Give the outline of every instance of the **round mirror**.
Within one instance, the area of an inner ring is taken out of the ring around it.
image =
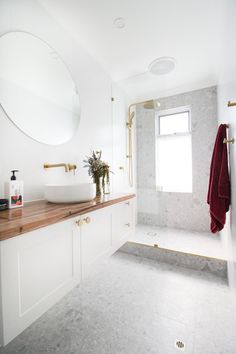
[[[70,140],[74,134],[78,126],[80,114],[80,104],[77,89],[65,64],[55,51],[46,43],[40,39],[30,34],[22,32],[10,32],[0,37],[0,103],[3,109],[14,124],[26,134],[37,141],[47,144],[56,145],[64,143]]]

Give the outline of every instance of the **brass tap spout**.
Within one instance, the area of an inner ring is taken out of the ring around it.
[[[64,163],[53,164],[45,163],[44,166],[45,169],[52,168],[63,167],[65,168],[65,172],[68,172],[69,171],[68,164]]]
[[[45,163],[43,167],[46,169],[51,168],[63,167],[65,168],[65,172],[70,172],[72,169],[75,173],[75,171],[77,167],[75,164],[73,164],[67,163],[69,164],[63,163],[53,164]]]

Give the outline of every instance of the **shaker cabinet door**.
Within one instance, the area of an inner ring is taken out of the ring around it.
[[[44,227],[1,242],[1,252],[0,257],[1,261],[2,301],[2,306],[3,344],[5,345],[33,322],[79,283],[81,278],[80,269],[80,242],[78,233],[74,231],[72,219]]]
[[[81,245],[82,275],[83,279],[89,272],[94,264],[104,255],[108,253],[111,249],[111,208],[106,208],[104,209],[98,210],[95,212],[89,213],[82,216],[81,217],[82,222],[80,227],[81,235]]]

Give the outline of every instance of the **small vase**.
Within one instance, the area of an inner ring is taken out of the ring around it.
[[[110,185],[109,170],[109,166],[108,169],[107,167],[103,176],[102,182],[103,192],[104,196],[106,194],[110,194]]]
[[[103,190],[104,194],[110,194],[110,183],[108,182],[106,182],[104,186],[104,192]]]
[[[96,185],[96,197],[100,197],[101,195],[101,184],[100,177],[94,177],[94,182]]]

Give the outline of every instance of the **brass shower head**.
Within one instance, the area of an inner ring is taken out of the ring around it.
[[[154,108],[160,107],[160,103],[158,101],[154,100],[150,100],[148,101],[147,101],[143,103],[143,107],[146,109],[156,109]]]
[[[148,100],[150,101],[146,101],[143,105],[144,108],[147,109],[154,109],[154,101],[152,100]]]

